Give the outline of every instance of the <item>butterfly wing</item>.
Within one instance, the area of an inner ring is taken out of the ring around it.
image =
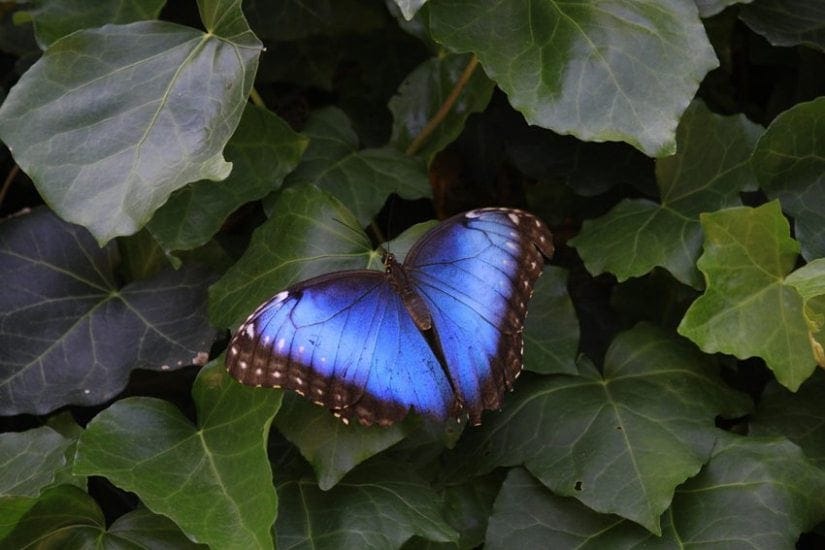
[[[422,237],[408,253],[404,265],[416,291],[422,296],[430,311],[435,332],[453,384],[473,423],[479,424],[482,410],[499,408],[504,391],[510,387],[522,368],[523,337],[522,333],[528,302],[535,282],[541,273],[545,258],[550,258],[553,252],[552,237],[546,226],[536,217],[526,212],[514,209],[479,209],[455,216],[440,224]]]
[[[356,419],[363,424],[387,425],[403,418],[411,407],[420,412],[443,420],[456,409],[456,403],[449,382],[436,357],[382,272],[361,270],[334,273],[311,279],[280,293],[257,309],[238,330],[227,350],[227,368],[232,376],[247,385],[288,388],[333,411],[344,419]]]

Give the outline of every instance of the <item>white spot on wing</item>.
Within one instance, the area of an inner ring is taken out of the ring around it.
[[[468,218],[472,219],[477,218],[481,215],[481,211],[475,210],[471,211],[470,211],[465,214],[465,217]]]
[[[247,362],[243,361],[241,361],[240,360],[239,365],[242,370],[244,370],[248,368],[248,366]]]
[[[507,247],[513,250],[518,250],[518,245],[512,241],[506,241],[505,244]]]
[[[276,304],[283,302],[289,295],[289,291],[282,291],[280,292],[274,296],[270,303],[273,305]]]
[[[284,349],[285,345],[285,340],[286,339],[282,338],[278,340],[277,347],[278,351],[282,351]]]
[[[252,338],[254,338],[255,334],[254,323],[250,323],[245,326],[244,333],[247,337]]]
[[[520,220],[519,216],[512,212],[510,212],[509,214],[508,212],[508,217],[515,225],[519,225]]]
[[[230,350],[230,352],[233,356],[238,354],[238,349],[236,346],[232,346]]]

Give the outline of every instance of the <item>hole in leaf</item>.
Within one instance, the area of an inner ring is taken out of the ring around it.
[[[582,489],[582,481],[577,481],[575,484],[574,489],[577,491],[581,491]]]

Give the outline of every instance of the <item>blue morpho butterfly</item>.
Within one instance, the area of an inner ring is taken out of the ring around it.
[[[385,271],[355,270],[335,272],[309,279],[275,295],[247,317],[228,346],[227,367],[232,377],[249,386],[285,387],[329,409],[346,422],[353,419],[365,425],[389,425],[405,417],[409,410],[441,420],[467,413],[472,423],[479,424],[483,409],[499,409],[504,391],[511,388],[522,367],[524,319],[534,284],[554,250],[550,231],[537,217],[518,209],[486,208],[455,215],[428,231],[413,245],[402,265],[390,253],[384,256]]]

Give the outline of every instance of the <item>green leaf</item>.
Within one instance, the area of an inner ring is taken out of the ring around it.
[[[0,138],[10,147],[18,164],[32,179],[43,198],[64,219],[87,227],[101,244],[116,236],[136,233],[175,190],[188,183],[202,179],[221,180],[228,176],[232,166],[223,159],[222,150],[238,123],[252,85],[261,45],[250,32],[225,37],[170,23],[153,21],[78,31],[55,42],[16,84],[0,108]],[[233,6],[221,18],[230,23],[215,30],[238,32],[239,6]]]
[[[822,406],[822,397],[825,393],[825,372],[819,369],[793,394],[775,382],[769,383],[762,394],[755,414],[749,425],[749,434],[760,436],[765,435],[782,435],[801,447],[808,458],[821,468],[825,469],[825,411]]]
[[[757,208],[738,207],[700,216],[705,236],[705,250],[697,265],[706,276],[707,290],[689,308],[678,328],[679,333],[693,340],[707,353],[723,352],[743,358],[755,356],[762,357],[781,383],[793,391],[811,374],[816,365],[809,339],[809,330],[804,317],[802,296],[784,280],[797,260],[800,245],[790,237],[790,228],[776,200]]]
[[[699,10],[700,16],[703,18],[708,18],[721,12],[729,6],[741,3],[745,4],[754,1],[752,0],[694,0]]]
[[[651,156],[669,155],[676,151],[674,135],[679,117],[696,91],[704,75],[718,63],[705,34],[694,3],[669,0],[653,4],[606,0],[594,3],[567,4],[546,0],[527,3],[519,2],[443,0],[429,5],[430,26],[434,38],[454,51],[476,53],[487,74],[507,94],[512,105],[523,114],[529,123],[589,141],[626,141]]]
[[[740,18],[754,31],[763,36],[772,44],[776,46],[791,46],[804,45],[825,51],[825,24],[823,24],[823,13],[821,4],[807,0],[760,0],[743,7],[739,14]]]
[[[825,307],[825,259],[817,259],[796,270],[786,278],[786,284],[796,289],[803,300],[803,313],[809,329],[809,337],[815,360],[821,367],[825,367]]]
[[[446,523],[442,515],[443,501],[424,480],[406,468],[396,463],[382,463],[377,465],[370,463],[356,469],[329,491],[321,492],[312,479],[304,478],[280,481],[277,485],[280,507],[275,530],[278,548],[312,548],[317,550],[347,548],[397,548],[415,534],[429,540],[446,542],[458,540],[457,532]]]
[[[680,123],[677,133],[678,152],[676,156],[658,159],[656,168],[660,199],[659,203],[645,199],[625,199],[603,217],[584,222],[580,234],[569,242],[576,247],[588,270],[595,275],[607,272],[615,274],[619,282],[646,274],[658,266],[664,267],[680,281],[697,288],[701,287],[701,277],[695,266],[700,250],[702,239],[699,213],[739,204],[738,191],[756,183],[748,161],[761,129],[741,115],[725,117],[713,114],[700,102],[696,100],[686,112]]]
[[[795,235],[802,247],[802,255],[809,260],[825,256],[825,210],[821,205],[825,204],[825,96],[810,102],[797,104],[775,118],[759,141],[753,153],[752,162],[761,187],[769,197],[779,199],[783,210],[794,218]]]
[[[393,0],[400,10],[406,20],[412,20],[416,14],[428,0]]]
[[[58,472],[66,463],[65,453],[73,440],[46,426],[21,432],[0,434],[0,486],[0,497],[15,496],[26,496],[37,497],[42,490],[53,483]]]
[[[167,370],[204,362],[215,333],[206,318],[205,297],[211,275],[203,269],[189,266],[179,271],[164,271],[151,278],[133,282],[119,289],[115,283],[116,248],[112,245],[100,249],[85,229],[61,221],[43,207],[29,214],[9,219],[0,225],[0,278],[4,281],[5,291],[0,294],[0,349],[4,350],[0,364],[0,414],[43,414],[68,404],[95,405],[110,399],[126,385],[131,369]]]
[[[44,50],[57,40],[77,30],[102,26],[106,24],[124,24],[144,20],[156,19],[166,1],[162,0],[99,0],[93,3],[86,0],[35,0],[34,9],[28,10],[34,26],[35,34],[39,45]]]
[[[389,196],[394,193],[405,199],[417,199],[432,196],[424,162],[420,159],[408,157],[397,151],[388,148],[359,150],[357,137],[347,116],[337,108],[328,107],[313,114],[302,132],[311,140],[299,166],[287,179],[287,185],[291,186],[313,184],[336,197],[354,213],[361,226],[369,224],[382,207]]]
[[[499,415],[493,416],[482,428],[466,434],[451,461],[464,474],[490,471],[495,467],[523,464],[556,494],[575,497],[593,510],[613,513],[639,523],[653,533],[660,534],[659,517],[670,504],[676,486],[697,473],[709,457],[719,432],[713,425],[716,415],[737,416],[750,409],[747,397],[727,389],[708,360],[689,343],[652,326],[640,325],[616,337],[607,353],[603,376],[583,364],[579,376],[560,375],[533,380],[526,386],[521,382]]]
[[[377,28],[385,24],[386,12],[380,3],[366,3],[359,0],[316,0],[309,4],[300,0],[291,0],[275,2],[268,0],[244,0],[244,9],[253,28],[261,38],[274,41],[289,41],[322,35],[328,36],[349,33],[363,33]]]
[[[189,250],[204,244],[218,231],[228,216],[239,207],[248,202],[260,199],[272,191],[279,188],[285,176],[295,168],[308,142],[306,138],[294,132],[278,117],[269,111],[248,104],[237,130],[227,144],[225,151],[226,158],[233,163],[233,172],[222,182],[203,181],[188,185],[172,194],[167,203],[157,210],[148,225],[149,229],[167,251],[178,250]]]
[[[356,424],[346,425],[323,408],[314,405],[292,393],[288,393],[285,398],[285,403],[275,420],[275,426],[284,436],[300,450],[301,454],[312,466],[316,474],[319,488],[324,491],[331,489],[350,471],[365,460],[386,449],[404,438],[407,432],[404,428],[404,424],[397,424],[388,428],[374,427],[366,427]]]
[[[218,548],[272,547],[271,527],[276,515],[277,498],[271,483],[272,475],[266,453],[266,439],[271,421],[280,404],[281,392],[260,391],[240,385],[227,375],[222,356],[200,372],[192,392],[197,409],[198,426],[193,426],[172,403],[153,398],[133,397],[118,401],[93,419],[80,439],[74,473],[103,476],[122,489],[136,493],[149,509],[172,519],[191,538]]]
[[[304,186],[287,190],[279,194],[271,217],[254,232],[251,243],[242,257],[209,291],[209,304],[210,318],[215,326],[229,327],[239,322],[263,301],[296,282],[331,271],[364,268],[373,252],[369,241],[350,212],[336,199],[312,186]]]
[[[805,459],[798,447],[782,439],[745,438],[728,435],[699,475],[689,480],[676,491],[672,507],[662,516],[662,537],[657,537],[634,524],[615,516],[599,514],[572,499],[555,496],[521,468],[510,472],[497,499],[487,532],[486,547],[492,549],[520,547],[581,548],[683,548],[687,547],[752,548],[793,548],[800,534],[809,530],[825,517],[825,501],[819,497],[825,489],[825,474]]]
[[[530,302],[524,330],[525,352],[524,363],[525,369],[543,374],[556,373],[577,374],[577,369],[575,364],[579,341],[579,324],[573,304],[567,289],[568,274],[564,269],[554,266],[545,266],[543,276],[538,279],[535,285],[533,297]]]
[[[388,106],[393,115],[394,123],[390,142],[403,153],[442,106],[453,90],[471,59],[471,55],[448,55],[427,60],[413,71],[401,84],[396,95],[390,99]],[[476,67],[457,99],[445,117],[416,154],[430,160],[433,156],[455,140],[462,131],[468,117],[473,113],[483,111],[489,102],[495,83],[488,79],[480,67]]]
[[[0,538],[0,546],[7,548],[148,548],[156,549],[167,548],[183,549],[206,548],[188,540],[173,523],[166,518],[152,514],[144,509],[135,510],[119,517],[107,531],[105,519],[95,500],[83,491],[75,487],[63,485],[50,490],[36,500],[5,538]]]

